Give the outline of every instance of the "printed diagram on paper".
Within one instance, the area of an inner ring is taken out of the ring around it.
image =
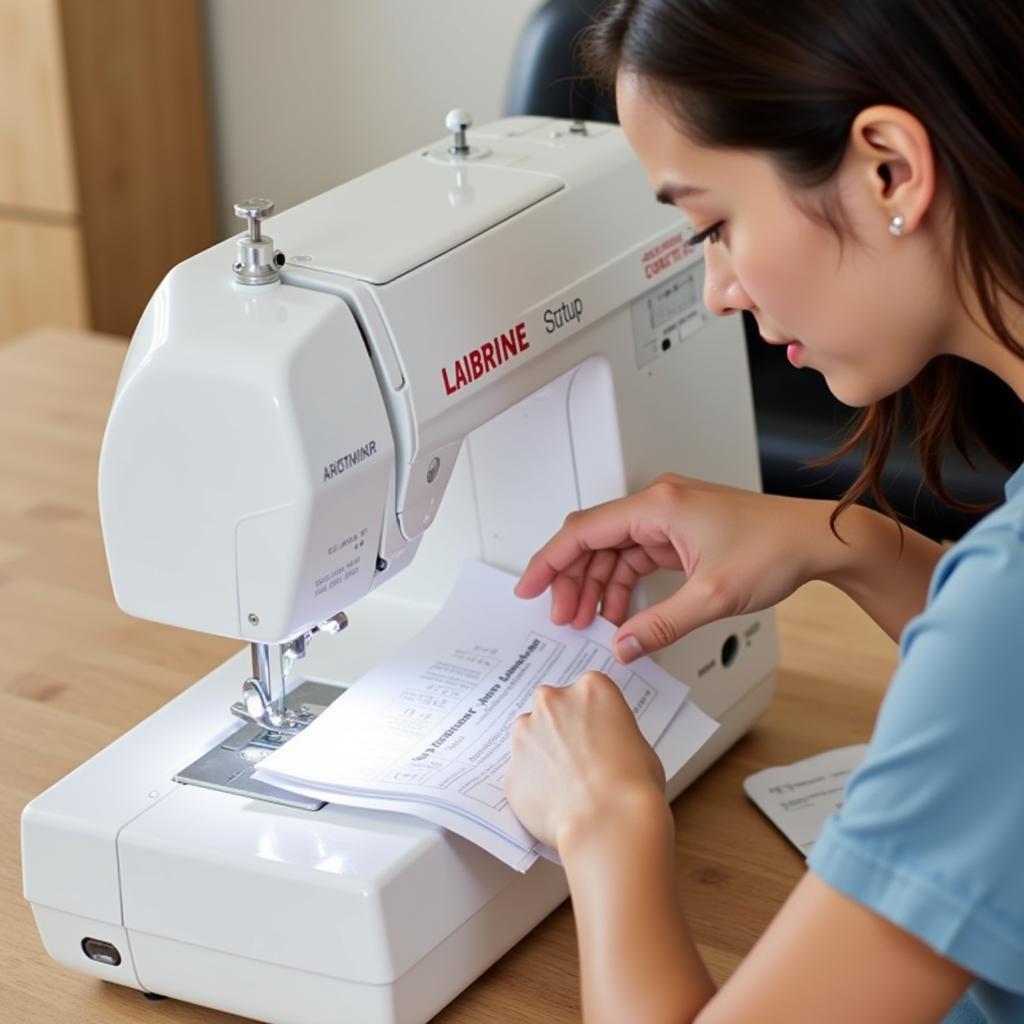
[[[607,673],[619,683],[643,730],[643,719],[656,697],[655,687],[615,661],[608,646],[580,638],[579,649],[569,656],[568,643],[531,630],[511,664],[504,663],[496,646],[455,647],[448,656],[432,663],[415,682],[399,692],[382,717],[395,730],[395,744],[382,752],[377,771],[364,762],[364,783],[399,784],[406,793],[410,786],[441,792],[457,789],[462,795],[495,809],[504,808],[504,771],[509,755],[509,732],[514,719],[528,710],[536,685],[567,685],[591,668]],[[417,737],[426,740],[424,747],[409,757],[406,741]]]
[[[367,673],[300,735],[262,761],[259,775],[268,782],[334,802],[414,813],[458,832],[518,867],[535,842],[515,818],[504,796],[504,774],[510,758],[511,725],[518,716],[530,710],[536,685],[568,685],[589,669],[607,673],[621,689],[645,738],[657,749],[657,742],[683,705],[691,756],[714,730],[715,724],[687,700],[688,688],[647,657],[623,667],[611,655],[614,626],[600,618],[584,631],[550,624],[547,600],[521,601],[512,596],[513,577],[485,565],[468,562],[446,604],[418,636]]]

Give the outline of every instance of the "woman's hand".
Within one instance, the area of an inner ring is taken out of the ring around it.
[[[506,794],[513,811],[531,833],[553,849],[583,832],[611,824],[622,829],[630,816],[667,815],[664,772],[660,760],[640,732],[633,715],[618,687],[608,676],[598,672],[587,672],[567,687],[539,686],[534,694],[531,713],[518,717],[512,727],[512,757],[505,779]]]
[[[666,646],[697,627],[718,619],[772,606],[815,575],[840,544],[828,529],[832,503],[760,494],[668,474],[634,495],[569,515],[560,531],[533,556],[515,589],[518,596],[531,599],[552,588],[552,621],[583,629],[600,609],[603,616],[619,626],[614,653],[623,663]],[[688,579],[675,594],[627,619],[629,601],[638,580],[659,568],[682,570]]]

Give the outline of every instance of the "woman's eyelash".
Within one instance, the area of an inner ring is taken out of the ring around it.
[[[719,221],[706,229],[692,236],[685,241],[687,245],[695,247],[703,243],[706,239],[710,239],[713,243],[719,240],[719,233],[725,221]]]

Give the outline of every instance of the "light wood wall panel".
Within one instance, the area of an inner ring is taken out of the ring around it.
[[[7,256],[0,279],[0,341],[43,324],[83,328],[88,322],[88,303],[79,229],[75,225],[0,218],[0,231]]]
[[[150,296],[171,266],[216,242],[213,160],[209,120],[200,0],[61,0],[61,8],[79,189],[81,194],[85,250],[93,328],[122,335],[131,334]],[[260,87],[275,88],[269,78]]]
[[[58,0],[0,0],[0,205],[72,215],[78,211],[66,89]]]
[[[130,336],[152,292],[172,266],[217,241],[212,148],[209,123],[201,0],[0,0],[0,222],[5,228],[5,249],[15,266],[0,283],[0,338],[38,325],[89,326],[111,333]]]

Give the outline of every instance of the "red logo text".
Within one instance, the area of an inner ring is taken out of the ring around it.
[[[675,234],[642,254],[642,263],[645,277],[650,279],[658,275],[683,259],[693,249],[684,240],[682,234]]]
[[[503,363],[529,349],[530,345],[527,339],[525,323],[521,322],[505,332],[482,344],[459,358],[449,367],[442,367],[441,374],[446,395],[450,395],[495,369]]]

